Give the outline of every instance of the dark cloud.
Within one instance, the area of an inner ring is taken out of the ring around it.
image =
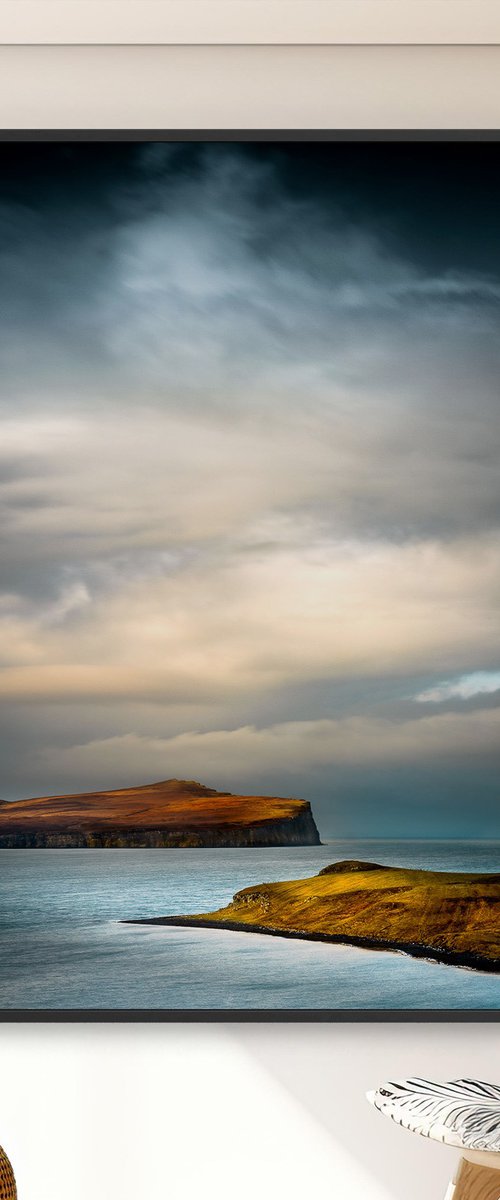
[[[453,758],[469,743],[456,729],[444,740],[448,766],[423,743],[435,765],[416,772],[415,757],[396,765],[402,720],[411,725],[408,745],[427,728],[417,697],[443,680],[495,668],[498,612],[500,259],[495,192],[500,178],[495,145],[202,145],[162,144],[4,146],[0,192],[2,439],[0,447],[0,502],[2,506],[1,692],[8,730],[5,741],[5,785],[11,794],[79,785],[99,771],[110,784],[124,761],[125,745],[144,772],[169,774],[169,754],[189,766],[175,738],[183,737],[201,772],[229,785],[226,735],[248,728],[275,730],[261,764],[262,738],[242,740],[256,786],[290,791],[294,777],[316,799],[327,822],[329,799],[342,820],[350,804],[370,829],[380,805],[384,828],[427,829],[426,801],[419,816],[419,795],[435,797],[437,827],[454,824],[447,797],[456,786],[465,828],[471,774],[458,781]],[[480,744],[484,760],[484,812],[491,813],[489,742],[497,729],[486,720],[492,698],[444,699],[449,718],[474,712],[470,756]],[[347,727],[364,765],[328,758],[325,722],[364,720]],[[309,720],[320,761],[293,753],[294,728]],[[382,720],[386,758],[374,768],[364,751]],[[214,737],[204,773],[197,735]],[[248,777],[244,753],[240,770],[229,755],[236,788]]]

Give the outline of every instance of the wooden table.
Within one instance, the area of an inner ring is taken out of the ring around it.
[[[415,1078],[390,1082],[367,1094],[367,1098],[379,1111],[407,1129],[460,1150],[460,1158],[456,1172],[448,1187],[444,1200],[500,1200],[500,1086],[471,1079],[461,1079],[441,1083]]]

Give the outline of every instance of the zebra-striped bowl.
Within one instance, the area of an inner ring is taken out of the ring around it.
[[[466,1151],[499,1155],[498,1168],[500,1168],[500,1086],[469,1079],[461,1079],[438,1083],[418,1078],[410,1078],[384,1084],[376,1090],[367,1093],[367,1098],[381,1112],[405,1128],[422,1135]],[[492,1160],[490,1165],[497,1165]]]

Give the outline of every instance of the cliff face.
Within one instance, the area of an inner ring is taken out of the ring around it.
[[[167,780],[159,783],[134,788],[61,796],[42,797],[0,805],[0,848],[160,848],[235,847],[321,844],[309,802],[300,799],[254,796],[239,796],[210,789],[194,781]]]

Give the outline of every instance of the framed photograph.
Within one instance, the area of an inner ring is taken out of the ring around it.
[[[305,132],[77,132],[3,133],[0,154],[1,593],[0,1016],[5,1020],[212,1020],[497,1019],[500,1006],[499,605],[500,154],[497,133]]]

